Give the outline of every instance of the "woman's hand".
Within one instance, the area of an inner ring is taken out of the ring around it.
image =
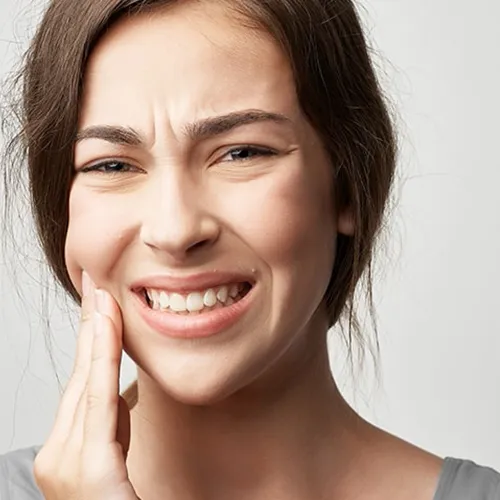
[[[130,416],[126,403],[119,395],[119,376],[122,347],[122,323],[120,310],[113,298],[105,291],[97,290],[87,275],[83,273],[82,317],[79,332],[75,367],[60,404],[54,426],[47,441],[36,457],[34,468],[36,482],[47,500],[138,500],[137,496],[129,480],[125,462],[130,442]]]

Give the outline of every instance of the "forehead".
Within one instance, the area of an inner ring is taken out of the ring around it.
[[[276,42],[266,33],[244,27],[222,2],[194,2],[188,1],[121,20],[100,40],[91,55],[85,73],[81,120],[86,125],[97,123],[120,122],[137,119],[147,111],[167,114],[172,126],[179,122],[242,109],[261,108],[293,114],[297,112],[294,81],[288,61]]]

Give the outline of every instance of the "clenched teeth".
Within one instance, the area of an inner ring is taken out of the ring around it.
[[[208,289],[204,291],[194,292],[188,294],[170,293],[163,290],[147,289],[145,291],[147,300],[151,308],[155,310],[160,310],[178,313],[198,313],[202,311],[214,308],[228,306],[239,300],[249,287],[245,282]]]

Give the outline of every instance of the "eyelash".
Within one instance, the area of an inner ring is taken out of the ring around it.
[[[278,153],[273,150],[268,148],[248,145],[240,145],[242,146],[235,147],[227,151],[223,157],[235,152],[242,151],[248,151],[253,153],[257,153],[256,156],[259,157],[265,157],[274,156]],[[253,158],[244,158],[236,161],[243,161],[243,162],[251,160]]]
[[[105,174],[115,174],[126,173],[139,168],[124,162],[117,160],[112,160],[110,161],[106,161],[93,165],[85,167],[79,170],[82,173],[95,172]],[[244,158],[237,160],[230,161],[229,163],[236,161],[245,162],[250,161],[255,157],[264,157],[275,156],[277,152],[268,148],[246,145],[233,148],[227,151],[223,157],[231,154],[237,152],[247,151],[252,153],[252,156],[248,158]],[[126,168],[118,170],[108,170],[107,168],[114,165]],[[220,163],[227,163],[229,161],[224,161],[220,161]]]
[[[79,172],[83,173],[87,173],[94,172],[104,174],[117,174],[129,172],[134,169],[138,170],[138,168],[131,165],[122,161],[113,160],[103,162],[93,165],[85,167],[80,169]],[[108,170],[108,168],[114,165],[126,168],[119,170]]]

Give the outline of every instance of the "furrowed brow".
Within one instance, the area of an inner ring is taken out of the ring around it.
[[[283,114],[268,112],[260,110],[247,110],[230,113],[225,115],[206,118],[196,122],[186,125],[183,130],[184,134],[192,141],[198,141],[227,133],[236,128],[254,123],[265,122],[274,122],[280,124],[292,124],[291,120]],[[88,127],[78,132],[75,139],[75,144],[87,140],[102,140],[113,144],[137,147],[145,145],[145,141],[139,133],[133,129],[119,126],[105,125],[97,125]]]
[[[291,120],[283,114],[267,112],[260,110],[247,110],[235,112],[220,116],[210,117],[188,125],[184,126],[184,134],[189,137],[192,141],[198,141],[227,133],[234,129],[242,126],[260,122],[272,122],[291,125]]]

